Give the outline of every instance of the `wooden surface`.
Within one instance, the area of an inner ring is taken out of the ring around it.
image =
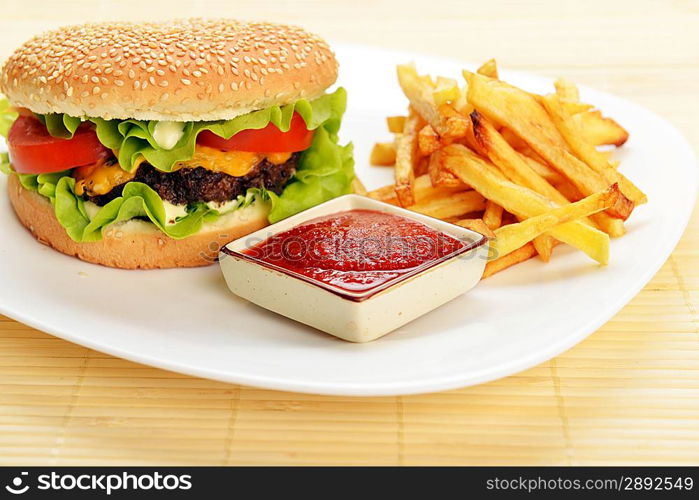
[[[515,376],[476,387],[430,395],[384,398],[318,397],[240,387],[183,376],[120,360],[64,341],[0,317],[0,464],[641,464],[699,464],[699,213],[695,213],[690,228],[671,258],[653,280],[625,309],[591,337],[558,358]],[[35,32],[59,24],[90,20],[224,15],[299,23],[334,40],[362,42],[477,61],[496,56],[503,67],[567,78],[624,96],[659,113],[677,125],[699,150],[699,1],[597,1],[589,2],[509,1],[372,1],[198,2],[170,0],[164,9],[162,2],[93,1],[4,2],[0,19],[0,59]]]

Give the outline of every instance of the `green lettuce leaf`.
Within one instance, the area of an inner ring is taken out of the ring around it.
[[[4,174],[8,175],[12,172],[9,159],[9,155],[8,154],[3,152],[4,153],[0,153],[0,172],[4,173]]]
[[[312,101],[300,100],[285,106],[275,106],[236,117],[226,121],[204,122],[189,122],[185,124],[183,135],[175,146],[169,150],[162,149],[155,140],[153,134],[157,121],[90,119],[96,126],[96,132],[101,143],[111,149],[118,151],[119,164],[125,171],[132,171],[141,154],[156,169],[169,173],[178,161],[184,161],[193,157],[197,136],[201,131],[206,130],[226,139],[243,130],[265,128],[270,122],[284,132],[288,131],[294,112],[298,113],[304,120],[308,129],[315,130],[322,125],[330,134],[336,134],[346,106],[346,91],[340,87],[333,93],[324,95]],[[50,114],[39,117],[45,123],[50,134],[62,138],[71,138],[81,123],[81,119],[60,114]]]
[[[354,177],[354,162],[352,154],[353,148],[351,143],[343,147],[338,145],[336,136],[328,132],[325,127],[321,127],[315,133],[312,146],[304,153],[294,178],[285,188],[280,197],[273,192],[268,193],[273,205],[268,218],[271,223],[277,222],[290,216],[328,200],[352,192],[351,184]]]
[[[36,115],[38,119],[44,123],[50,135],[60,138],[67,139],[72,138],[75,132],[82,122],[80,118],[69,116],[65,114],[48,114],[46,115]]]
[[[11,110],[8,100],[3,98],[0,101],[0,136],[7,138],[10,127],[19,114]],[[9,159],[9,154],[2,152],[0,155],[0,173],[9,174],[11,170]]]
[[[9,103],[7,99],[2,98],[0,101],[0,136],[7,138],[8,133],[11,126],[19,114],[12,110]]]
[[[283,130],[288,130],[293,111],[299,112],[309,127],[316,130],[311,147],[302,154],[296,173],[280,195],[263,189],[250,189],[245,195],[239,196],[231,210],[247,207],[256,201],[271,203],[269,222],[275,222],[335,197],[351,192],[351,183],[354,177],[352,151],[352,145],[339,146],[337,134],[345,107],[346,96],[343,89],[310,102],[300,101],[292,105],[254,112],[226,122],[187,124],[184,137],[172,151],[157,150],[151,146],[153,122],[138,122],[130,119],[128,124],[95,119],[99,139],[108,147],[122,151],[131,159],[142,153],[148,160],[147,149],[151,148],[156,156],[160,154],[166,163],[184,153],[177,151],[191,140],[191,156],[198,131],[208,129],[226,138],[246,128],[262,128],[271,122]],[[204,203],[190,205],[185,216],[178,218],[174,224],[167,224],[163,201],[157,193],[147,185],[137,182],[127,183],[121,196],[106,204],[90,217],[80,196],[75,194],[75,180],[68,171],[36,175],[14,173],[26,189],[36,191],[51,201],[57,219],[72,239],[78,242],[99,241],[102,237],[102,232],[108,225],[139,217],[150,221],[166,234],[175,239],[185,238],[199,231],[204,223],[216,220],[222,214]],[[62,115],[46,115],[42,118],[52,134],[69,138],[80,124],[80,120]],[[8,164],[4,171],[12,171]]]
[[[102,237],[102,230],[109,225],[139,217],[149,220],[163,232],[174,239],[185,238],[197,232],[205,223],[216,219],[222,214],[204,203],[199,203],[189,206],[186,215],[178,218],[174,224],[167,224],[165,207],[163,201],[155,191],[144,183],[130,182],[125,186],[121,197],[116,198],[102,207],[90,218],[82,198],[74,193],[75,179],[69,175],[69,171],[55,173],[35,175],[17,174],[23,187],[38,192],[49,199],[54,207],[54,212],[59,222],[74,241],[81,242],[99,241]],[[263,201],[268,199],[266,191],[254,188],[239,197],[229,211],[247,207],[257,200]]]

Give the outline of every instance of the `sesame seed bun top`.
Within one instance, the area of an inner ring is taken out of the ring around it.
[[[258,109],[291,103],[301,98],[315,98],[336,81],[337,62],[331,50],[321,38],[296,27],[266,23],[249,23],[232,20],[209,20],[193,19],[160,23],[103,23],[64,27],[33,38],[12,54],[1,70],[0,89],[14,106],[27,108],[36,113],[65,113],[69,115],[121,119],[192,121],[228,119]]]

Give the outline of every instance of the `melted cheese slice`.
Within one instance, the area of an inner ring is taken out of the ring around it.
[[[118,185],[130,181],[135,175],[135,170],[132,172],[128,172],[122,169],[118,163],[111,165],[107,165],[103,163],[81,167],[75,169],[73,175],[76,179],[75,190],[76,194],[81,195],[87,192],[90,195],[100,195],[108,193],[114,187]]]
[[[236,177],[241,177],[248,174],[258,163],[265,159],[274,164],[281,164],[287,162],[292,153],[259,153],[236,151],[221,151],[217,149],[204,146],[197,146],[193,158],[189,160],[177,163],[172,170],[177,170],[181,168],[192,168],[201,167],[211,171],[224,173]]]
[[[211,171],[224,173],[236,177],[241,177],[248,174],[258,163],[265,159],[271,163],[276,165],[285,163],[291,157],[291,153],[258,153],[234,151],[226,152],[203,146],[197,146],[193,158],[189,160],[176,163],[172,171],[184,168],[194,168],[201,167]],[[116,186],[133,179],[138,168],[146,159],[140,157],[135,163],[134,172],[125,172],[118,164],[108,165],[102,163],[76,168],[73,175],[76,179],[75,194],[82,195],[86,193],[92,196],[106,194]]]

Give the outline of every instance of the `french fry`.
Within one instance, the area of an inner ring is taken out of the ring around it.
[[[571,149],[576,155],[604,178],[609,183],[618,183],[622,193],[636,204],[642,204],[648,201],[646,195],[621,173],[611,166],[607,157],[593,146],[582,138],[579,124],[571,120],[560,99],[556,94],[542,97],[544,106]]]
[[[551,236],[547,234],[543,234],[536,237],[532,242],[536,250],[540,257],[543,262],[549,262],[552,254],[553,249],[557,241]]]
[[[430,158],[430,156],[420,156],[418,153],[417,163],[415,167],[415,176],[420,176],[428,173],[428,169]]]
[[[597,227],[613,238],[618,238],[627,233],[622,220],[618,218],[612,217],[607,213],[598,213],[591,216],[592,221],[597,225]]]
[[[355,176],[352,182],[352,189],[355,194],[359,194],[364,196],[368,196],[368,192],[359,177]]]
[[[526,162],[531,168],[535,172],[549,183],[555,186],[558,184],[564,182],[568,182],[562,175],[552,169],[546,164],[539,161],[523,153],[519,152],[520,158]],[[571,200],[565,193],[561,193],[569,200]]]
[[[588,104],[561,99],[562,106],[568,114],[573,115],[580,113],[586,112],[591,110],[595,107]]]
[[[531,218],[551,210],[556,205],[530,189],[505,180],[494,165],[490,164],[460,144],[453,144],[442,149],[444,166],[467,184],[486,198],[500,205],[506,210],[522,218]],[[573,221],[553,228],[550,233],[553,237],[581,250],[604,266],[608,262],[609,242],[608,235],[579,221]]]
[[[459,96],[456,100],[451,103],[451,106],[458,112],[464,116],[468,116],[473,109],[468,102],[467,97],[467,92],[465,87],[459,87]]]
[[[514,265],[528,260],[536,255],[537,253],[532,243],[527,243],[526,245],[506,255],[495,260],[491,261],[486,264],[482,279],[487,278]]]
[[[498,228],[502,225],[503,208],[495,203],[491,200],[488,200],[486,203],[485,209],[482,220],[489,229],[494,230]]]
[[[617,238],[623,236],[626,232],[623,223],[620,219],[613,218],[605,213],[596,213],[589,218],[597,227],[613,238]],[[570,201],[578,201],[584,198],[584,197],[577,188],[566,179],[562,183],[556,184],[556,188]]]
[[[456,139],[466,136],[471,128],[470,122],[467,117],[458,112],[454,107],[448,104],[443,104],[438,107],[438,111],[440,115],[445,120],[447,129],[444,135],[446,139]]]
[[[434,96],[434,87],[418,75],[414,65],[398,65],[397,72],[399,83],[404,93],[417,113],[423,117],[442,138],[451,139],[461,137],[465,132],[462,121],[458,119],[451,119],[441,114],[435,101]]]
[[[566,179],[563,180],[555,184],[556,189],[563,194],[566,198],[572,202],[578,201],[584,198],[584,197],[575,186]]]
[[[394,166],[396,159],[396,150],[395,143],[379,142],[374,144],[370,156],[370,164],[374,166]]]
[[[608,145],[621,146],[628,140],[629,134],[625,129],[612,119],[607,117],[603,117],[600,110],[594,110],[587,112],[574,114],[571,119],[578,127],[585,141],[595,146]]]
[[[449,78],[438,77],[435,84],[435,88],[433,92],[433,98],[437,106],[449,102],[453,102],[459,99],[460,91],[457,81]]]
[[[397,74],[399,83],[404,93],[410,102],[411,106],[442,136],[447,130],[446,122],[439,113],[433,96],[434,88],[427,82],[418,75],[414,65],[410,64],[397,66]]]
[[[555,171],[548,166],[545,160],[527,145],[526,144],[522,147],[516,147],[517,151],[526,156],[536,161],[541,164],[546,166],[550,170]]]
[[[390,184],[373,190],[368,193],[369,197],[380,201],[396,205],[398,204],[397,199],[395,193],[395,184]],[[415,178],[415,184],[417,185],[419,179],[420,178]],[[418,191],[416,186],[415,192],[417,193]]]
[[[570,221],[580,219],[605,210],[615,205],[631,203],[621,192],[616,183],[603,192],[594,194],[580,201],[553,209],[538,216],[527,219],[519,223],[501,227],[495,230],[496,238],[491,243],[491,250],[494,255],[503,256],[521,247],[530,241],[555,227]]]
[[[512,148],[519,151],[526,150],[528,147],[527,143],[518,137],[516,134],[506,127],[502,127],[502,128],[499,132]]]
[[[497,80],[491,80],[476,74],[464,72],[469,82],[469,101],[482,113],[487,117],[510,128],[552,167],[571,181],[583,194],[588,195],[604,190],[609,185],[600,175],[568,151],[565,141],[544,109],[530,94]],[[614,213],[610,210],[609,215],[616,218],[626,219],[629,214]]]
[[[417,204],[436,198],[450,196],[454,193],[468,189],[460,180],[459,185],[454,187],[434,187],[428,175],[422,175],[415,178],[414,187],[414,193]],[[369,197],[391,204],[398,205],[398,201],[396,197],[394,183],[374,190],[368,193]]]
[[[465,187],[462,181],[451,172],[443,168],[440,158],[440,151],[436,151],[429,157],[428,172],[433,186],[438,187],[447,187],[452,188]]]
[[[568,80],[560,78],[554,82],[554,86],[557,94],[563,99],[574,102],[579,102],[579,91],[576,85]]]
[[[495,59],[490,59],[483,64],[477,69],[477,73],[485,76],[490,78],[497,79],[499,78],[498,73],[497,64]]]
[[[396,160],[394,172],[395,178],[395,192],[400,206],[405,207],[414,204],[415,201],[413,188],[414,180],[414,166],[416,153],[415,148],[415,144],[416,136],[411,134],[399,134],[396,139]]]
[[[462,216],[469,213],[483,211],[485,207],[485,198],[474,190],[457,192],[448,197],[439,197],[409,206],[408,209],[426,215],[440,219]]]
[[[386,118],[387,125],[389,132],[394,133],[402,133],[407,117],[405,116],[390,116]]]
[[[400,205],[406,207],[415,203],[414,188],[415,169],[417,162],[417,133],[421,124],[419,116],[412,110],[404,124],[403,133],[396,136],[396,154],[395,169],[394,173],[395,177],[395,192]]]
[[[418,134],[418,151],[421,156],[427,156],[438,150],[441,144],[438,135],[431,125],[428,124],[421,128]]]
[[[495,238],[495,234],[486,224],[482,219],[462,219],[455,222],[455,224],[475,232],[482,234],[490,239]]]

